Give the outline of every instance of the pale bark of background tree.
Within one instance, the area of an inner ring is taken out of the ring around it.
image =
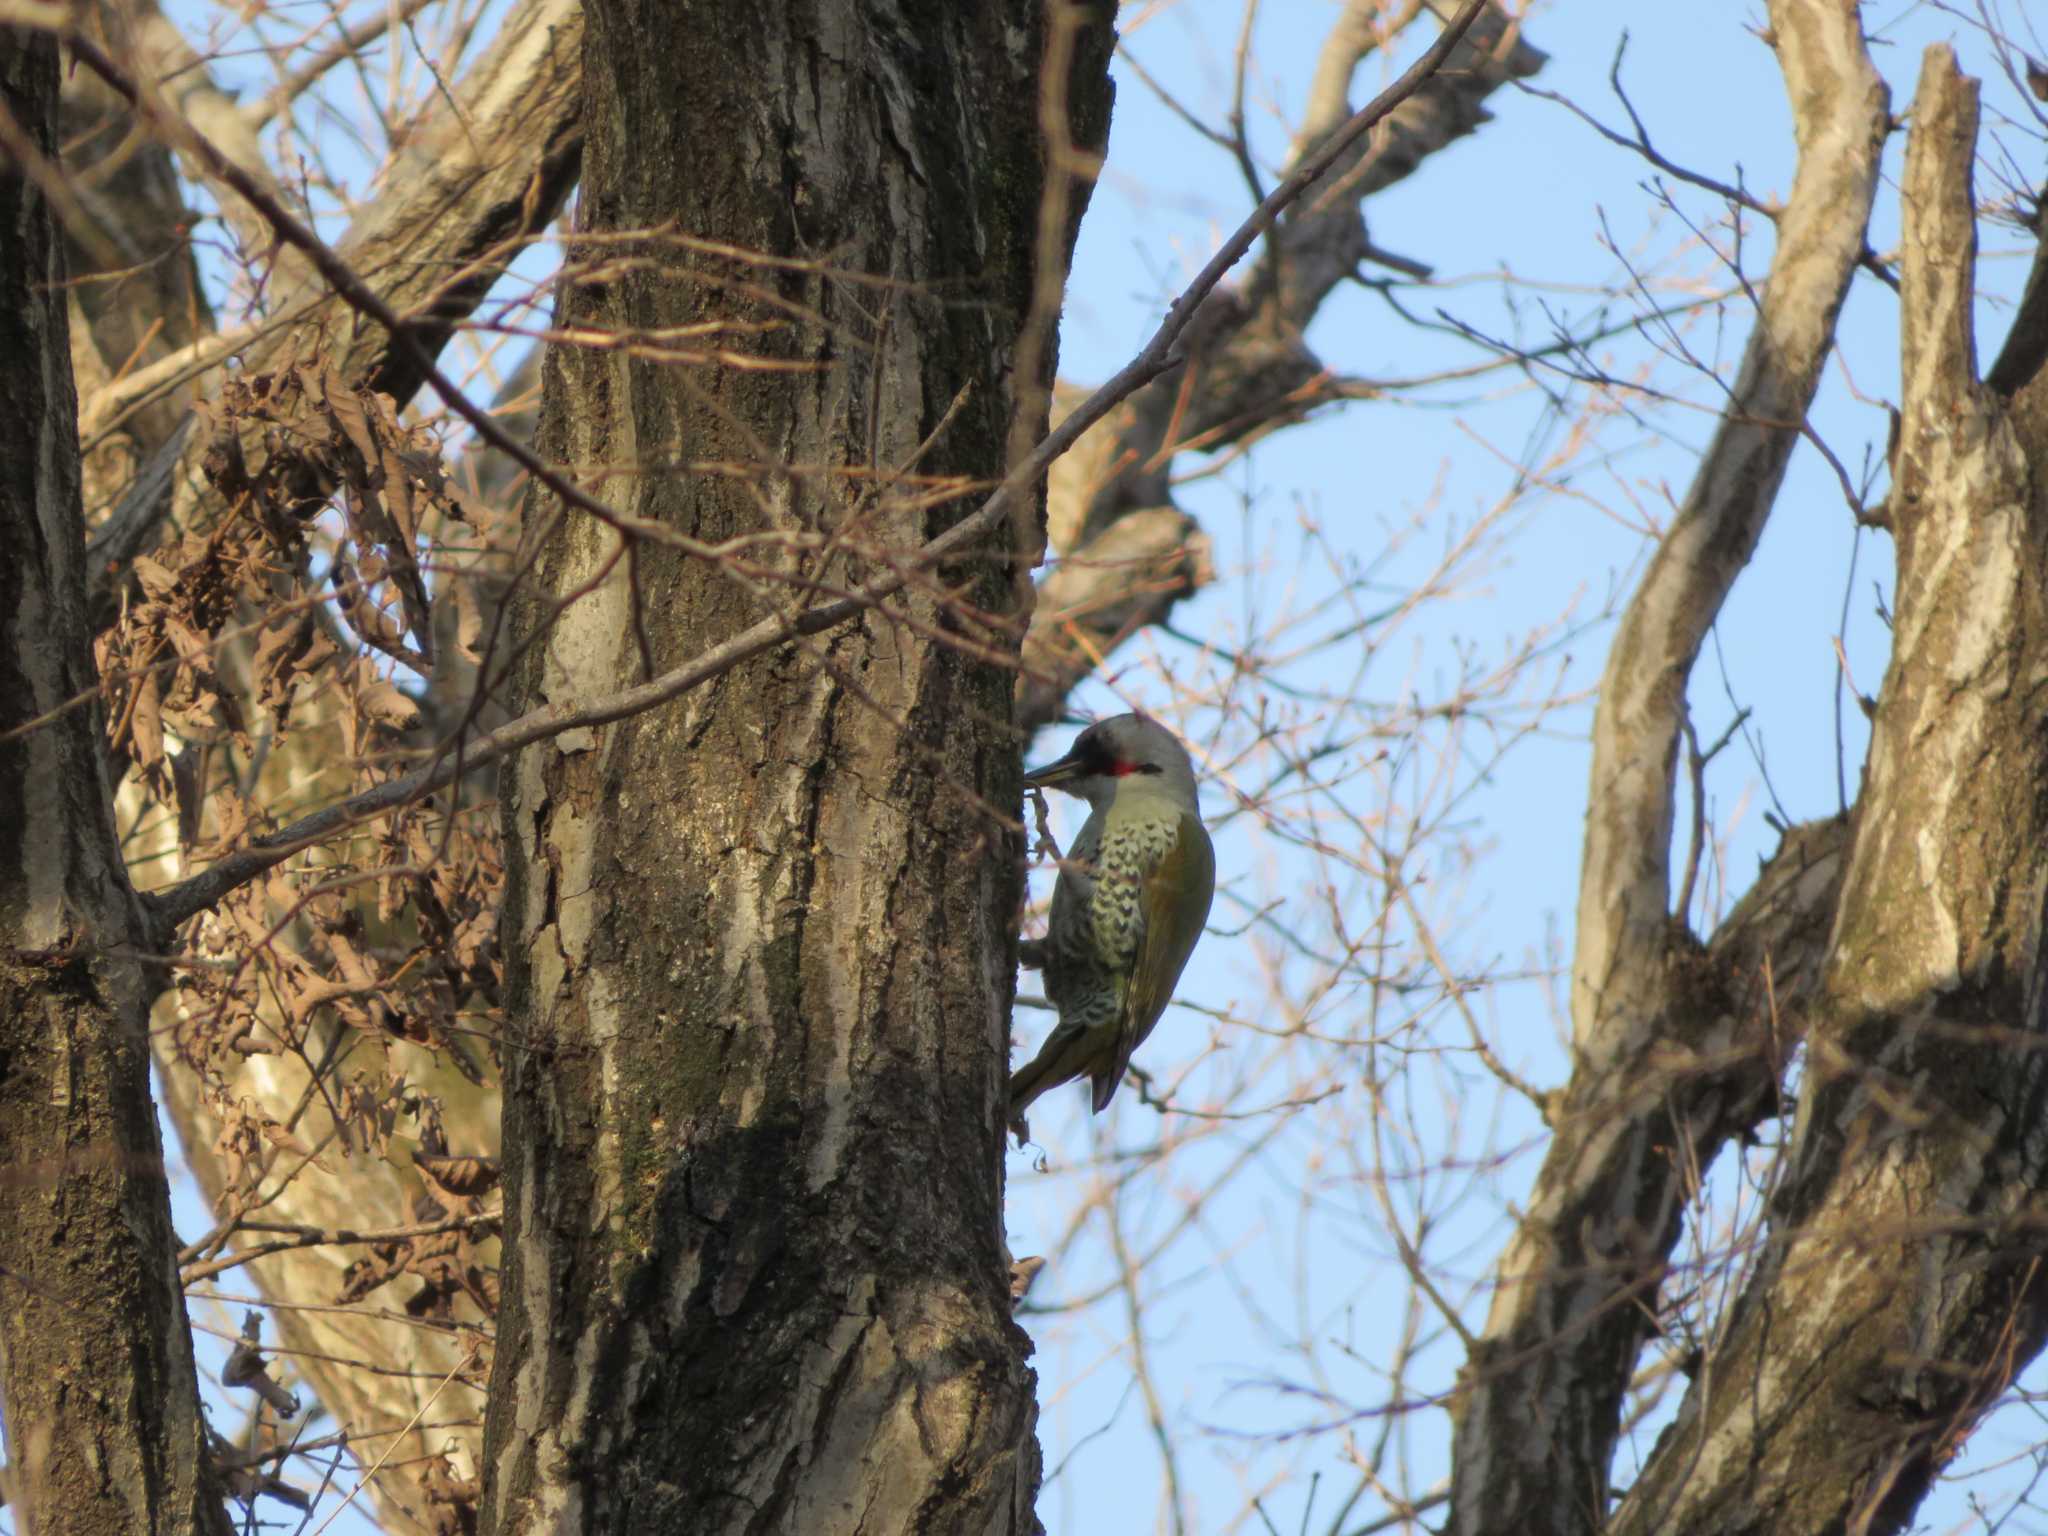
[[[1800,139],[1799,177],[1778,221],[1778,251],[1731,407],[1617,634],[1600,693],[1573,979],[1576,1071],[1549,1108],[1554,1137],[1459,1395],[1452,1529],[1459,1532],[1882,1532],[1906,1528],[1939,1467],[2039,1349],[2048,1313],[2039,1279],[2043,1092],[2043,697],[2048,443],[2027,432],[2040,356],[2012,364],[2012,402],[1977,383],[1971,321],[1977,215],[1970,194],[1977,98],[1945,49],[1930,52],[1916,100],[1904,182],[1904,401],[1888,514],[1900,565],[1891,665],[1878,701],[1870,762],[1849,823],[1798,828],[1747,899],[1703,948],[1672,911],[1670,855],[1686,683],[1699,647],[1768,516],[1859,259],[1889,116],[1856,11],[1817,0],[1776,0],[1770,16]],[[1656,1328],[1666,1266],[1691,1197],[1722,1147],[1781,1109],[1782,1076],[1803,1038],[1807,1054],[1790,1159],[1772,1200],[1766,1241],[1732,1314],[1696,1362],[1678,1422],[1618,1506],[1608,1496],[1622,1405],[1639,1353]]]
[[[1071,690],[1133,636],[1168,619],[1176,603],[1213,580],[1207,536],[1175,502],[1174,472],[1193,453],[1226,454],[1347,395],[1347,385],[1308,346],[1304,333],[1333,291],[1381,254],[1369,239],[1361,205],[1485,123],[1487,98],[1505,84],[1537,74],[1547,57],[1523,38],[1519,18],[1490,3],[1457,44],[1444,66],[1345,153],[1285,216],[1243,280],[1211,295],[1189,329],[1187,366],[1133,394],[1056,464],[1049,483],[1048,543],[1062,559],[1041,583],[1017,683],[1019,725],[1034,730],[1057,718]],[[1353,78],[1378,45],[1385,18],[1377,4],[1352,7],[1336,24],[1322,49],[1292,165],[1318,149],[1350,117]],[[1079,388],[1064,385],[1054,403],[1059,415],[1085,396]],[[1256,199],[1264,189],[1245,152],[1247,191]],[[1448,22],[1456,7],[1431,5]]]
[[[1009,821],[1023,733],[1055,717],[1071,687],[1210,575],[1202,532],[1175,501],[1176,458],[1244,443],[1372,386],[1325,365],[1303,333],[1362,261],[1414,270],[1368,240],[1357,203],[1485,119],[1483,102],[1543,61],[1499,9],[1199,313],[1182,368],[1131,398],[1054,477],[1050,538],[1059,562],[1033,609],[1014,556],[1036,529],[994,531],[891,606],[744,663],[664,711],[585,725],[511,763],[514,1235],[488,1462],[494,1521],[521,1530],[572,1512],[588,1527],[1029,1529],[1036,1480],[1029,1376],[1003,1306],[997,1065],[1007,1036],[1016,831]],[[1670,899],[1685,692],[1704,635],[1768,518],[1864,248],[1884,136],[1893,128],[1852,6],[1772,0],[1771,30],[1795,112],[1799,174],[1730,408],[1617,633],[1596,722],[1574,968],[1571,1082],[1546,1097],[1553,1138],[1454,1402],[1456,1532],[1893,1530],[2048,1331],[2039,1226],[2046,261],[2002,356],[1976,380],[1969,183],[1975,92],[1935,55],[1915,103],[1903,265],[1907,363],[1889,523],[1899,544],[1895,652],[1854,817],[1793,828],[1749,895],[1697,938]],[[611,693],[888,566],[950,524],[1040,426],[1050,340],[1026,325],[1085,200],[1085,164],[1054,152],[1063,212],[1048,246],[1034,147],[1048,103],[1092,144],[1101,134],[1103,30],[1038,94],[1040,6],[1016,0],[998,23],[956,15],[794,21],[729,6],[722,27],[528,0],[450,86],[340,248],[430,350],[549,220],[596,135],[583,233],[660,232],[635,247],[592,243],[561,301],[589,347],[555,353],[546,451],[622,512],[644,519],[630,556],[612,530],[543,496],[532,502],[540,563],[519,608],[515,708]],[[0,1188],[11,1230],[65,1216],[105,1295],[8,1261],[3,1325],[17,1498],[48,1478],[46,1447],[76,1430],[110,1469],[78,1530],[199,1518],[196,1417],[139,1039],[150,988],[127,954],[217,901],[230,879],[137,904],[122,879],[87,710],[1,745],[9,1167],[73,1169],[78,1147],[120,1151],[91,1173]],[[44,534],[78,515],[55,435],[64,351],[45,285],[10,307],[27,326],[9,538],[43,539],[50,560],[0,559],[0,581],[49,575],[48,614],[28,647],[16,622],[7,723],[32,717],[90,682],[85,645],[137,593],[130,559],[233,517],[183,423],[225,350],[182,244],[185,217],[165,148],[118,93],[73,69],[66,85],[66,174],[93,193],[64,220],[86,421],[89,551]],[[1670,1323],[1675,1246],[1717,1154],[1783,1113],[1787,1067],[1804,1052],[1798,1132],[1741,1297],[1691,1361],[1693,1384],[1675,1428],[1617,1500],[1630,1379]],[[276,1313],[324,1404],[360,1436],[403,1422],[461,1371],[458,1340],[372,1307]],[[347,309],[290,246],[263,255],[282,320],[236,343],[249,371],[316,359],[344,392],[421,383],[394,335]],[[126,3],[88,25],[258,171],[257,129],[275,107],[221,91],[164,18]],[[419,1185],[404,1166],[362,1156],[322,1179],[281,1155],[256,1171],[272,1217],[311,1235],[393,1223]],[[364,1040],[419,1090],[455,1152],[492,1149],[493,1086],[458,1075],[447,1044],[317,1010],[319,1040]],[[419,1481],[446,1447],[475,1464],[471,1424],[415,1433],[368,1494],[390,1530],[458,1529],[476,1489]],[[147,1386],[108,1385],[88,1426],[37,1392],[106,1311]],[[1316,74],[1297,155],[1345,116],[1345,91],[1390,8],[1354,4],[1335,26]],[[169,1105],[209,1198],[242,1193],[159,1010]],[[246,1271],[280,1304],[331,1297],[361,1243],[272,1255]],[[287,737],[242,789],[280,806],[322,758],[345,757],[330,721]],[[319,1097],[282,1052],[229,1065],[271,1124]],[[291,433],[236,432],[252,465],[273,452],[310,516],[333,484]],[[243,915],[258,939],[209,918],[177,951],[264,945],[294,886]],[[783,369],[634,358],[685,328]],[[481,673],[452,654],[425,713],[453,730]],[[195,855],[168,818],[130,837],[130,859]],[[671,536],[754,540],[711,563],[663,544]],[[48,68],[26,92],[9,78],[16,124],[42,124]],[[223,217],[246,253],[275,231],[224,197]],[[187,1254],[202,1269],[234,1260],[227,1218]],[[45,260],[55,239],[41,214],[8,223]],[[61,829],[55,858],[9,827]]]
[[[1723,972],[1671,912],[1673,820],[1687,680],[1701,643],[1762,530],[1811,401],[1862,246],[1887,125],[1885,92],[1866,58],[1856,12],[1807,0],[1779,0],[1771,14],[1801,142],[1798,177],[1779,224],[1779,247],[1729,410],[1618,629],[1599,693],[1571,993],[1576,1071],[1547,1109],[1554,1135],[1526,1215],[1499,1266],[1500,1283],[1459,1399],[1453,1525],[1459,1532],[1499,1531],[1510,1510],[1532,1532],[1587,1530],[1600,1519],[1624,1395],[1652,1323],[1660,1269],[1680,1234],[1687,1180],[1756,1112],[1770,1106],[1769,1087],[1784,1063],[1752,973]],[[1803,842],[1793,849],[1794,871],[1810,856]]]
[[[86,465],[95,628],[112,622],[134,558],[234,517],[203,468],[214,439],[191,423],[196,387],[232,345],[247,374],[304,362],[331,369],[334,388],[382,390],[405,403],[423,382],[386,332],[352,312],[238,197],[215,181],[228,226],[252,257],[267,251],[272,323],[253,334],[221,337],[199,292],[171,147],[139,132],[134,110],[89,69],[65,72],[66,171],[96,192],[65,232],[74,272],[116,275],[69,289],[81,394],[93,399]],[[379,196],[352,221],[336,248],[390,306],[415,320],[413,338],[436,353],[527,242],[551,225],[576,179],[581,142],[581,8],[570,0],[523,0],[503,17],[486,47],[415,124]],[[297,1367],[337,1423],[370,1433],[409,1423],[470,1355],[464,1336],[429,1328],[393,1308],[283,1308],[271,1314],[276,1338],[296,1352]],[[282,101],[232,102],[161,14],[140,4],[104,6],[91,21],[110,46],[129,44],[176,109],[291,207],[260,155],[254,133]],[[402,1162],[360,1156],[336,1166],[293,1169],[296,1158],[280,1158],[265,1184],[262,1220],[325,1230],[397,1230],[412,1221],[422,1184]],[[479,1432],[447,1421],[481,1417],[481,1390],[456,1384],[363,1497],[395,1534],[433,1530],[437,1512],[422,1479],[441,1471],[433,1452],[454,1447],[460,1471],[473,1475]],[[156,1011],[155,1041],[167,1113],[207,1199],[224,1205],[237,1195],[200,1074],[180,1053],[181,1003],[166,996]],[[383,1046],[391,1067],[438,1101],[437,1125],[450,1151],[489,1157],[496,1149],[497,1084],[456,1070],[446,1053],[396,1039]],[[219,1270],[246,1241],[230,1239],[225,1221],[218,1233],[197,1233],[184,1259],[282,1302],[335,1299],[362,1247],[309,1246],[240,1270]],[[293,786],[343,755],[333,725],[286,734],[243,788],[256,803],[289,798]],[[250,1056],[233,1085],[276,1123],[291,1124],[313,1085],[307,1061],[285,1052]],[[196,868],[175,821],[158,817],[128,848],[158,884]],[[319,470],[288,462],[306,443],[285,433],[246,431],[243,452],[259,474],[270,463],[320,496]],[[429,701],[443,730],[458,725],[476,679],[452,644],[436,653],[444,673]],[[226,643],[223,670],[250,677],[253,636]],[[194,939],[230,950],[246,937],[212,919]],[[348,1040],[350,1026],[323,1020],[323,1045]],[[403,1370],[363,1371],[361,1361],[404,1362]],[[260,926],[287,918],[289,901],[278,901]],[[129,820],[143,803],[139,784],[127,798]],[[448,572],[443,594],[465,578]]]
[[[163,1154],[150,1101],[144,964],[148,933],[116,837],[96,709],[66,707],[93,689],[86,618],[84,535],[58,221],[41,187],[12,167],[0,174],[0,430],[12,446],[0,476],[0,1129],[0,1231],[8,1236],[0,1276],[0,1395],[9,1423],[6,1498],[15,1519],[42,1536],[227,1530],[220,1492],[203,1461],[203,1427],[182,1290],[176,1273]],[[0,101],[21,141],[49,167],[55,160],[58,65],[54,39],[0,27]]]
[[[1033,1379],[1009,1311],[999,1192],[1021,844],[1008,668],[1022,614],[1015,533],[997,527],[948,564],[949,600],[923,587],[796,652],[763,655],[668,708],[528,750],[507,767],[506,1265],[486,1455],[486,1525],[497,1531],[1031,1531],[1037,1476]],[[782,367],[661,367],[618,350],[557,350],[547,369],[542,448],[626,512],[707,543],[753,537],[755,562],[786,573],[805,549],[843,549],[807,578],[844,588],[885,570],[866,551],[913,548],[957,520],[1004,471],[1006,444],[1039,436],[1054,350],[1034,252],[1063,263],[1089,183],[1039,135],[1045,8],[1023,0],[996,7],[589,8],[581,235],[673,229],[754,258],[646,239],[654,264],[565,289],[560,324],[642,336],[716,316],[732,343]],[[542,555],[514,607],[520,708],[619,688],[802,601],[776,583],[643,543],[631,560],[603,523],[536,497],[527,514]],[[1100,146],[1107,124],[1107,25],[1082,10],[1054,11],[1049,115],[1077,145]],[[947,644],[964,627],[992,656]]]
[[[2036,370],[2009,399],[1978,382],[1974,343],[1976,82],[1962,79],[1946,46],[1928,50],[1914,102],[1903,181],[1902,402],[1889,512],[1898,565],[1893,641],[1824,974],[1808,1015],[1808,1053],[1789,1165],[1773,1202],[1773,1233],[1664,1449],[1618,1513],[1625,1531],[1903,1530],[1945,1462],[2048,1337],[2048,1293],[2040,1274],[2048,1192],[2048,1063],[2042,943],[2048,888],[2048,692],[2048,442],[2038,431],[2044,382]]]

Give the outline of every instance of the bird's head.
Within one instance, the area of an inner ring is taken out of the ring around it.
[[[1088,801],[1095,808],[1105,807],[1123,787],[1161,791],[1192,811],[1196,806],[1196,786],[1190,758],[1173,734],[1145,716],[1133,713],[1103,719],[1085,729],[1075,740],[1066,755],[1024,775],[1027,788],[1052,787]]]

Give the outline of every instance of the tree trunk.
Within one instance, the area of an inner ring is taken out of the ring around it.
[[[96,708],[60,708],[94,689],[85,606],[83,519],[59,229],[41,190],[12,169],[0,176],[0,360],[0,428],[13,448],[0,472],[0,870],[0,1232],[6,1236],[0,1312],[0,1399],[6,1409],[9,1511],[24,1534],[227,1530],[224,1512],[203,1471],[201,1419],[186,1315],[175,1269],[166,1178],[150,1093],[141,917],[119,856]],[[58,76],[55,40],[0,29],[0,103],[47,164],[54,163]]]
[[[580,162],[580,10],[573,0],[520,0],[498,22],[487,44],[412,127],[377,198],[360,208],[337,248],[395,310],[434,319],[413,333],[436,356],[518,249],[559,215]],[[472,1082],[443,1052],[385,1035],[301,1055],[284,1050],[199,1064],[188,1055],[192,1027],[213,1011],[175,992],[160,999],[153,1033],[166,1112],[202,1194],[217,1212],[237,1210],[238,1177],[262,1183],[262,1219],[328,1229],[398,1228],[412,1223],[422,1186],[403,1157],[287,1158],[251,1170],[219,1143],[218,1082],[280,1124],[298,1124],[309,1103],[313,1139],[355,1070],[431,1095],[436,1125],[458,1154],[496,1154],[496,1081]],[[473,1477],[481,1440],[481,1396],[460,1368],[470,1352],[461,1334],[407,1314],[422,1282],[405,1276],[358,1308],[276,1307],[265,1327],[338,1425],[349,1427],[363,1461],[384,1460],[359,1500],[392,1536],[426,1532],[448,1515],[444,1467]],[[111,527],[98,532],[91,562],[102,624],[114,621],[132,555],[177,550],[186,532],[229,524],[239,514],[204,477],[213,434],[190,430],[185,392],[98,409],[81,373],[89,437],[131,410],[117,434],[134,445],[99,477],[129,487]],[[301,320],[245,343],[244,377],[298,362],[330,363],[344,385],[390,391],[404,404],[423,382],[383,328],[363,323],[287,246],[278,248],[266,288],[272,312]],[[134,156],[90,206],[99,211],[119,191],[122,236],[180,228],[178,219],[146,215],[173,195],[169,151],[139,134],[135,114],[88,69],[66,81],[79,124],[67,145],[81,175],[97,154]],[[190,314],[140,282],[176,268],[130,255],[122,281],[80,284],[73,303],[94,328],[76,354],[97,363],[100,385],[136,353],[136,336],[156,337],[159,353],[201,338]],[[227,100],[158,13],[138,0],[108,0],[116,38],[148,33],[139,54],[121,56],[150,73],[245,168],[271,183],[260,156],[234,137],[232,115],[199,111],[198,95]],[[289,804],[292,788],[349,756],[335,715],[316,701],[264,749],[246,791],[255,805]],[[363,1247],[326,1245],[273,1254],[211,1283],[288,1302],[335,1303]],[[131,778],[121,800],[129,854],[146,886],[193,872],[176,818],[143,814],[156,790]],[[242,438],[250,462],[260,468],[308,451],[307,437],[253,429]],[[217,915],[184,934],[194,947],[241,954],[248,936]],[[223,636],[215,652],[227,676],[251,677],[255,635]],[[221,204],[252,249],[272,241],[241,200],[221,189]],[[412,943],[405,911],[367,916],[373,942]],[[307,920],[277,901],[258,930],[281,920],[287,949],[306,941]],[[200,750],[203,794],[234,770],[227,751]],[[121,472],[153,457],[166,473],[129,482]],[[273,1010],[274,1039],[292,1039],[300,1026]],[[442,598],[465,575],[440,569],[434,587]],[[452,1319],[474,1325],[482,1315],[458,1298]],[[133,363],[111,399],[149,373]],[[400,1122],[401,1141],[419,1141],[417,1116]],[[193,1258],[216,1263],[225,1237]],[[270,604],[268,595],[251,594],[250,619]],[[438,699],[450,724],[463,700]],[[314,1061],[322,1065],[324,1091],[311,1088]],[[459,658],[451,646],[436,656],[452,670]]]
[[[487,1528],[504,1531],[1030,1531],[1038,1476],[1032,1378],[1009,1309],[1001,1233],[1002,1104],[1021,848],[1010,667],[1025,614],[1011,531],[998,529],[935,577],[817,644],[765,654],[670,707],[528,750],[507,766],[506,1271],[486,1454]],[[1086,146],[1106,133],[1108,28],[1091,13],[1016,0],[1000,5],[638,6],[611,0],[588,11],[585,181],[576,258],[606,265],[565,285],[560,326],[674,348],[679,325],[725,360],[692,366],[613,348],[557,351],[547,367],[542,450],[659,531],[622,556],[619,534],[544,497],[529,508],[539,557],[514,605],[518,710],[618,687],[804,600],[793,574],[843,589],[953,523],[1042,424],[1053,348],[1027,317],[1058,280],[1087,185],[1042,149],[1041,118]],[[755,538],[736,558],[700,559],[675,540]]]
[[[1556,1131],[1459,1399],[1451,1530],[1730,1536],[1905,1530],[1935,1476],[2048,1338],[2040,1259],[2048,1158],[2041,937],[2048,880],[2048,751],[2040,680],[2048,676],[2048,448],[2041,378],[2002,363],[2012,398],[1978,383],[1973,338],[1977,94],[1945,47],[1930,50],[1915,101],[1902,185],[1902,395],[1889,514],[1899,562],[1890,659],[1845,852],[1829,824],[1796,830],[1756,891],[1790,923],[1746,902],[1703,950],[1671,909],[1669,850],[1684,688],[1699,642],[1760,533],[1862,249],[1888,113],[1855,10],[1813,0],[1774,0],[1772,36],[1790,87],[1802,154],[1756,330],[1729,409],[1616,637],[1599,704],[1574,977],[1575,1076],[1552,1108]],[[1807,1042],[1795,1131],[1741,1295],[1692,1361],[1682,1410],[1622,1499],[1608,1493],[1618,1419],[1639,1352],[1662,1321],[1666,1267],[1688,1200],[1721,1148],[1765,1111],[1799,1039]]]
[[[2041,942],[2048,877],[2048,753],[2042,684],[2048,676],[2048,509],[2042,444],[1976,376],[1972,315],[1977,225],[1970,178],[1977,140],[1977,88],[1944,45],[1928,50],[1916,97],[1902,183],[1902,406],[1890,509],[1899,560],[1892,642],[1829,958],[1817,1003],[1786,1181],[1773,1199],[1771,1238],[1670,1433],[1609,1528],[1633,1534],[1905,1530],[1934,1477],[2048,1338],[2041,1232],[2048,1217],[2048,1091]]]
[[[1816,974],[1805,942],[1796,958],[1783,945],[1811,904],[1796,894],[1785,904],[1794,920],[1742,914],[1704,947],[1671,910],[1673,809],[1688,678],[1701,644],[1762,533],[1833,341],[1836,321],[1862,251],[1888,121],[1886,91],[1867,59],[1858,12],[1823,0],[1776,0],[1769,10],[1800,147],[1798,176],[1777,224],[1777,251],[1733,393],[1686,497],[1617,629],[1596,712],[1572,987],[1574,1075],[1548,1108],[1554,1134],[1520,1225],[1499,1263],[1499,1284],[1458,1394],[1450,1529],[1461,1536],[1511,1531],[1567,1536],[1600,1529],[1623,1404],[1638,1355],[1655,1328],[1658,1293],[1697,1173],[1772,1104],[1799,995],[1769,996],[1757,955],[1769,955],[1780,977]],[[1770,882],[1832,895],[1833,870],[1816,882],[1806,872],[1833,863],[1810,829],[1785,850]]]

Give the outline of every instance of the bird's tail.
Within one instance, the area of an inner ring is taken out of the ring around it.
[[[1087,1058],[1088,1031],[1073,1021],[1064,1021],[1057,1026],[1031,1061],[1011,1076],[1008,1091],[1009,1124],[1023,1136],[1024,1112],[1041,1095],[1086,1073],[1091,1064]]]
[[[1062,1043],[1056,1030],[1054,1035],[1031,1061],[1010,1076],[1008,1092],[1009,1111],[1013,1119],[1021,1116],[1039,1096],[1076,1075],[1071,1071],[1062,1072],[1058,1048]]]

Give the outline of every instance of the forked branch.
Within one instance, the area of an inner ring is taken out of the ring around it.
[[[846,597],[764,617],[739,634],[642,685],[593,700],[572,700],[532,712],[474,741],[450,741],[427,766],[333,805],[230,854],[204,872],[144,898],[161,937],[293,853],[363,822],[388,814],[451,782],[461,774],[569,729],[605,724],[656,707],[791,639],[821,633],[884,601],[939,561],[967,547],[1015,511],[1048,469],[1089,427],[1144,385],[1180,363],[1182,339],[1206,297],[1274,220],[1355,143],[1437,71],[1489,0],[1469,0],[1428,52],[1270,193],[1220,248],[1175,301],[1144,348],[1045,437],[979,508]],[[504,434],[486,412],[463,401],[465,420],[475,413],[483,437],[554,486],[560,477]],[[404,323],[343,267],[343,297],[379,323],[402,329]],[[337,259],[278,208],[279,238],[291,238],[328,269]],[[566,487],[573,505],[596,504],[597,515],[619,518],[578,488]],[[462,393],[449,384],[446,395],[453,405]]]

